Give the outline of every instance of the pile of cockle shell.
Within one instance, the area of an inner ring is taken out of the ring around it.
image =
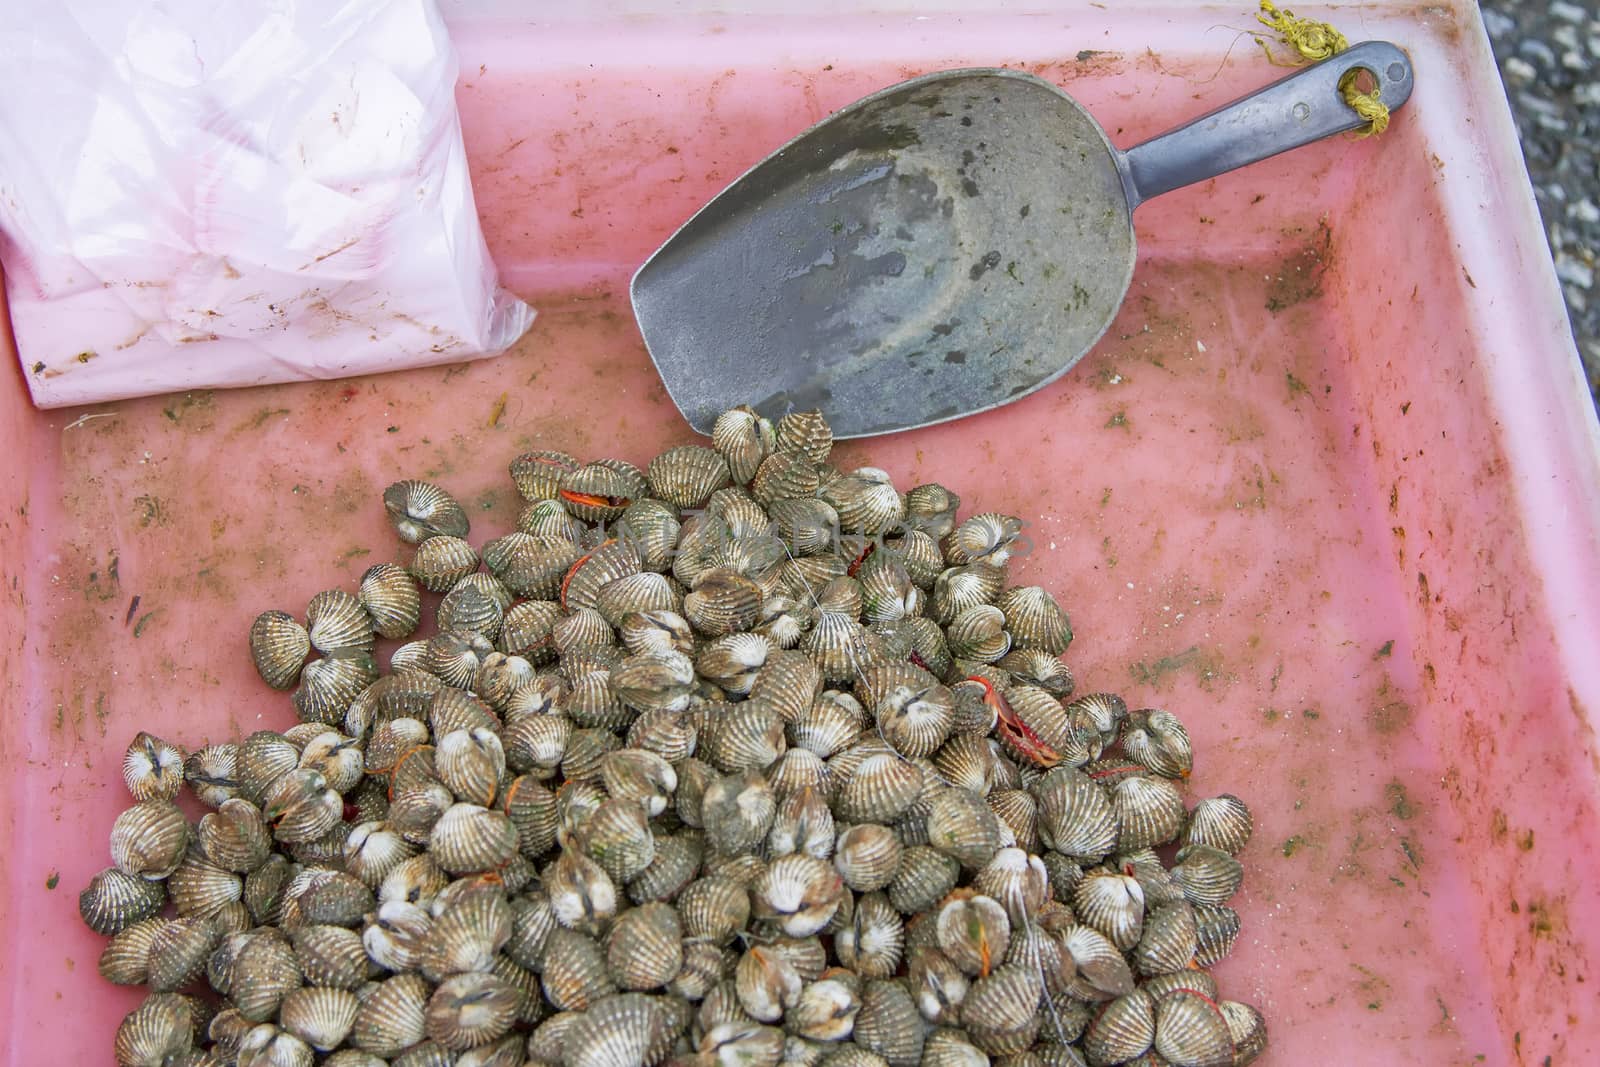
[[[1073,698],[1068,616],[1043,588],[1007,585],[1022,523],[994,513],[957,521],[958,498],[937,484],[898,491],[883,470],[830,467],[831,431],[816,412],[768,421],[741,407],[718,420],[712,447],[674,447],[644,468],[541,451],[517,457],[510,472],[526,503],[514,532],[475,548],[460,504],[426,481],[390,485],[382,500],[412,560],[369,568],[356,592],[320,592],[300,620],[276,610],[257,618],[249,642],[262,679],[292,693],[302,724],[186,753],[145,733],[129,747],[123,771],[136,802],[111,828],[112,861],[79,897],[84,921],[111,939],[99,963],[105,978],[153,991],[119,1028],[114,1053],[122,1067],[462,1067],[708,1065],[1248,1064],[1267,1044],[1257,1010],[1222,998],[1206,969],[1233,947],[1249,810],[1230,794],[1186,805],[1179,786],[1192,769],[1188,735],[1177,717],[1100,693]],[[423,591],[438,594],[435,634],[397,646],[385,675],[376,666],[377,639],[411,639],[422,620]],[[210,811],[193,826],[174,802],[185,782]]]

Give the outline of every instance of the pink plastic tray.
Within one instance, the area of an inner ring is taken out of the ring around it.
[[[1271,1021],[1270,1064],[1600,1063],[1600,760],[1594,732],[1600,701],[1600,447],[1502,94],[1474,5],[1465,1],[1324,11],[1353,38],[1388,37],[1412,52],[1418,91],[1384,138],[1327,143],[1147,205],[1136,219],[1143,251],[1128,304],[1105,342],[1066,379],[1016,405],[956,423],[839,450],[892,471],[901,486],[938,478],[968,506],[1026,516],[1034,547],[1015,574],[1058,591],[1079,631],[1068,657],[1082,684],[1178,711],[1196,736],[1195,795],[1238,791],[1256,811],[1237,951],[1218,971],[1226,994],[1260,1004]],[[1247,38],[1251,8],[1119,3],[1015,15],[926,4],[874,14],[656,14],[620,5],[531,22],[526,3],[447,5],[461,54],[463,121],[490,246],[508,280],[544,312],[518,351],[497,361],[339,382],[172,396],[83,411],[34,412],[18,378],[0,393],[0,558],[4,800],[0,1029],[9,1065],[108,1063],[115,1024],[138,999],[95,975],[101,941],[78,922],[76,892],[107,859],[106,832],[127,800],[117,772],[123,746],[141,725],[187,745],[292,723],[290,703],[254,678],[244,643],[250,618],[270,605],[299,611],[309,597],[401,552],[377,502],[383,484],[402,476],[436,477],[472,506],[475,538],[505,532],[517,511],[504,463],[530,445],[641,460],[689,436],[650,369],[625,300],[630,270],[695,207],[792,132],[871,89],[928,69],[971,63],[1019,64],[1068,86],[1124,146],[1278,76]]]

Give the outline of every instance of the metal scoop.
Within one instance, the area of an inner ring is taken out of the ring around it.
[[[674,402],[695,429],[708,434],[721,410],[749,402],[764,416],[820,408],[840,439],[931,425],[1009,403],[1055,380],[1078,362],[1108,329],[1129,286],[1137,254],[1131,212],[1146,199],[1364,124],[1338,89],[1347,73],[1364,69],[1391,111],[1405,102],[1414,86],[1410,61],[1394,44],[1367,41],[1126,152],[1115,148],[1091,114],[1056,86],[1023,72],[988,68],[938,72],[893,86],[844,108],[764,159],[699,211],[641,266],[631,282],[632,304],[646,344]]]

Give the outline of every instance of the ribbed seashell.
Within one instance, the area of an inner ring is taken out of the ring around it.
[[[274,854],[245,878],[241,899],[258,925],[275,925],[279,919],[283,893],[297,869],[288,859],[280,854]]]
[[[703,841],[698,833],[684,831],[670,835],[654,828],[655,846],[655,858],[647,868],[628,881],[625,888],[628,897],[635,905],[673,899],[693,880],[700,867],[704,852]]]
[[[1139,973],[1146,976],[1177,972],[1187,968],[1194,958],[1197,945],[1197,933],[1193,910],[1188,904],[1180,901],[1151,909],[1146,916],[1140,939],[1132,951],[1131,958]]]
[[[888,473],[878,468],[861,467],[821,488],[819,496],[834,508],[843,531],[875,537],[896,526],[905,515],[905,506]]]
[[[457,875],[495,869],[509,861],[518,850],[519,839],[516,827],[504,813],[474,804],[458,802],[445,811],[433,828],[428,841],[429,851],[442,870]]]
[[[639,553],[644,570],[652,572],[665,572],[672,564],[682,530],[677,508],[661,500],[645,498],[633,502],[614,526],[616,536],[630,541]]]
[[[284,775],[298,767],[299,752],[279,734],[271,731],[261,731],[248,736],[236,751],[235,770],[239,795],[254,803],[260,803],[270,788]]]
[[[420,595],[417,583],[406,569],[392,563],[378,563],[367,569],[362,575],[357,596],[359,601],[369,615],[371,628],[380,636],[392,640],[404,639],[414,632],[420,620]]]
[[[429,709],[428,720],[433,736],[441,738],[457,730],[486,730],[497,735],[503,728],[501,721],[487,704],[464,689],[447,686],[435,694]]]
[[[1017,847],[1028,853],[1037,853],[1041,851],[1041,840],[1038,828],[1038,805],[1033,795],[1025,790],[1006,789],[990,792],[985,798],[990,808],[1005,827],[1009,828],[1016,841]]]
[[[817,593],[832,581],[847,576],[849,562],[831,551],[827,554],[801,557],[788,560],[780,566],[778,575],[779,585],[791,598],[806,604],[815,604]]]
[[[729,694],[748,695],[773,649],[771,641],[762,635],[751,633],[736,633],[714,639],[702,648],[696,657],[694,665],[699,674],[709,679]]]
[[[810,497],[816,494],[821,483],[817,465],[803,453],[775,453],[763,459],[749,483],[749,492],[762,505],[769,505],[780,499]]]
[[[465,577],[478,569],[479,557],[477,550],[466,540],[455,536],[439,536],[420,543],[406,569],[422,588],[431,592],[444,593]]]
[[[600,865],[583,853],[575,849],[563,849],[556,861],[545,871],[544,884],[556,919],[562,926],[597,936],[618,910],[618,896],[616,886]]]
[[[773,923],[790,937],[809,937],[826,927],[837,909],[844,890],[840,877],[827,862],[802,853],[792,853],[775,858],[751,889],[754,914]]]
[[[272,839],[259,808],[245,800],[234,798],[227,801],[216,811],[203,816],[197,827],[196,834],[200,848],[210,863],[226,871],[248,873],[264,862],[272,847]],[[238,899],[237,887],[229,899]]]
[[[163,922],[151,933],[148,956],[148,986],[156,992],[171,992],[189,984],[204,971],[209,957],[219,938],[219,932],[209,918],[193,916]]]
[[[768,780],[781,800],[787,798],[798,790],[809,788],[816,792],[825,804],[831,789],[831,771],[827,763],[810,750],[801,748],[787,748],[781,757],[767,769]]]
[[[527,1038],[527,1055],[537,1065],[555,1065],[564,1063],[566,1059],[566,1043],[568,1036],[579,1022],[586,1018],[586,1013],[574,1012],[561,1012],[544,1019]]]
[[[298,769],[282,776],[267,793],[262,806],[262,815],[272,826],[275,839],[286,844],[312,841],[325,835],[343,816],[343,801],[339,794],[328,787],[325,777],[318,770]]]
[[[600,999],[578,1019],[564,1039],[561,1062],[576,1067],[618,1067],[625,1064],[657,1063],[663,1060],[682,1029],[673,1018],[670,1003],[635,993],[624,993]]]
[[[882,623],[920,616],[925,603],[925,592],[914,583],[904,565],[898,558],[885,551],[874,553],[858,572],[862,587],[863,615],[868,622]]]
[[[436,771],[440,779],[455,795],[458,800],[487,807],[494,802],[499,783],[506,773],[507,759],[500,737],[491,730],[480,727],[472,729],[454,730],[439,738],[434,758]]]
[[[652,818],[666,810],[677,787],[677,775],[666,759],[656,753],[643,749],[630,747],[607,753],[601,760],[600,773],[607,792],[615,798],[628,800],[642,805],[648,817]]]
[[[680,605],[680,598],[669,579],[661,574],[649,571],[642,571],[607,582],[596,594],[595,609],[612,627],[619,627],[629,614],[652,612],[676,612]]]
[[[1007,628],[1012,634],[1014,647],[1020,650],[1039,650],[1058,657],[1070,644],[1073,636],[1069,617],[1047,590],[1036,586],[1013,587],[998,596],[994,603],[1005,615]]]
[[[541,980],[545,996],[558,1010],[583,1011],[600,998],[615,992],[616,988],[609,975],[602,949],[593,938],[569,929],[558,929],[550,935],[542,965]]]
[[[485,544],[483,548],[483,563],[508,593],[542,602],[551,602],[558,595],[564,579],[580,555],[579,547],[563,536],[539,536],[519,530]]]
[[[1182,846],[1207,845],[1218,849],[1235,856],[1249,840],[1253,829],[1253,821],[1250,811],[1242,800],[1230,794],[1223,794],[1217,797],[1204,799],[1196,803],[1190,812],[1179,842]]]
[[[1016,636],[1013,632],[1013,650],[996,662],[997,666],[1011,673],[1018,682],[1041,689],[1058,699],[1064,699],[1070,696],[1075,687],[1075,680],[1069,667],[1057,656],[1040,649],[1026,649],[1016,647]]]
[[[888,898],[897,909],[906,914],[916,914],[934,907],[956,884],[960,875],[959,862],[926,845],[907,846],[901,854],[892,880],[887,887]]]
[[[279,610],[269,610],[258,615],[251,627],[249,641],[253,661],[262,680],[274,689],[287,690],[294,688],[311,647],[309,633],[291,615]]]
[[[394,1067],[388,1061],[359,1049],[346,1048],[333,1053],[323,1061],[322,1067]],[[415,1063],[405,1062],[403,1057],[393,1062],[401,1067],[419,1067]],[[435,1064],[425,1064],[421,1067],[441,1067]],[[224,1063],[218,1067],[227,1067]]]
[[[1139,882],[1145,896],[1147,910],[1184,900],[1183,890],[1163,864],[1160,856],[1152,849],[1142,849],[1117,854],[1105,864],[1131,875]]]
[[[334,725],[343,723],[351,704],[377,677],[376,664],[369,650],[357,648],[340,649],[308,663],[302,671],[300,684],[293,693],[294,705],[301,722]]]
[[[428,942],[433,920],[425,907],[426,898],[416,901],[401,897],[381,899],[373,919],[369,921],[362,934],[363,945],[368,956],[376,964],[391,971],[404,972],[416,969]]]
[[[559,489],[561,477],[578,468],[578,461],[568,453],[552,450],[535,450],[517,456],[509,465],[510,475],[522,499],[532,502],[553,499]]]
[[[319,987],[304,987],[292,991],[284,997],[279,1014],[279,1025],[286,1031],[313,1048],[325,1052],[337,1048],[350,1033],[361,1004],[354,993],[343,989]]]
[[[903,984],[893,980],[873,980],[865,983],[854,1027],[854,1043],[864,1049],[881,1056],[892,1067],[916,1067],[920,1063],[925,1033],[923,1021]]]
[[[1245,1067],[1256,1060],[1267,1048],[1268,1039],[1265,1021],[1260,1012],[1251,1005],[1229,1000],[1217,1001],[1217,1007],[1226,1021],[1234,1050],[1232,1063],[1237,1067]]]
[[[205,918],[213,918],[230,904],[241,899],[243,891],[241,879],[231,871],[211,863],[198,854],[190,853],[167,880],[167,889],[178,915]],[[259,867],[266,858],[263,854],[254,866]]]
[[[635,799],[613,797],[605,800],[584,820],[580,833],[583,848],[616,884],[625,883],[643,871],[655,858],[655,840],[649,829],[648,816],[644,805]]]
[[[973,607],[991,603],[1004,587],[1006,570],[980,562],[946,569],[936,578],[929,598],[927,614],[942,625],[947,625],[959,615]]]
[[[1038,826],[1041,842],[1049,848],[1086,862],[1096,862],[1115,849],[1121,832],[1117,811],[1103,789],[1085,774],[1072,768],[1060,767],[1051,772],[1032,787],[1038,802]]]
[[[731,477],[729,462],[714,449],[689,445],[672,448],[658,455],[650,462],[646,471],[650,491],[657,497],[681,509],[691,509],[703,507],[713,493],[729,484]]]
[[[436,615],[437,624],[441,630],[469,631],[480,634],[484,639],[492,643],[498,636],[503,624],[505,609],[510,606],[511,597],[502,584],[492,575],[475,573],[466,576],[452,586],[440,602]]]
[[[935,946],[922,946],[909,951],[908,983],[919,1011],[927,1021],[936,1025],[951,1025],[959,1020],[961,1007],[970,989],[970,978],[947,956]]]
[[[566,541],[575,546],[581,546],[590,529],[586,524],[572,516],[552,492],[551,497],[529,502],[519,513],[516,525],[517,531],[542,540],[559,540]]]
[[[731,774],[718,778],[707,786],[701,802],[699,814],[710,846],[726,854],[732,855],[751,850],[767,836],[776,812],[776,795],[758,770],[752,770],[739,774]]]
[[[680,762],[695,753],[698,741],[698,730],[693,716],[686,712],[658,710],[641,713],[630,726],[627,735],[628,748],[650,751],[671,765]]]
[[[438,678],[418,670],[384,676],[374,681],[349,705],[344,718],[344,732],[351,737],[365,737],[369,730],[376,731],[365,755],[365,765],[371,773],[385,774],[392,764],[384,758],[382,739],[377,735],[385,724],[401,720],[410,720],[420,724],[426,720],[434,699],[444,685]],[[410,734],[406,735],[410,744],[420,743],[426,737],[425,729],[421,739]]]
[[[1129,713],[1122,732],[1123,750],[1130,758],[1165,778],[1186,779],[1192,770],[1192,749],[1186,729],[1175,715],[1160,709],[1147,709]]]
[[[1101,748],[1099,734],[1085,721],[1075,722],[1066,707],[1044,690],[1026,684],[1014,683],[1005,690],[1004,698],[1015,718],[1022,723],[1049,760],[1045,765],[1079,767],[1099,756]],[[1035,766],[1039,761],[1038,753],[1021,747],[1012,733],[1002,731],[997,733],[1007,754],[1022,764]]]
[[[887,539],[884,543],[885,551],[898,560],[907,578],[919,589],[926,593],[932,589],[939,575],[946,568],[938,542],[920,530],[912,530],[901,536]]]
[[[787,744],[784,724],[777,714],[760,699],[717,707],[708,714],[708,726],[700,741],[698,752],[727,774],[750,770],[761,770],[771,765],[784,753]]]
[[[840,834],[833,855],[834,866],[847,886],[858,892],[870,892],[888,887],[897,874],[904,849],[898,836],[887,826],[871,823],[862,823],[850,827]]]
[[[1181,989],[1156,1001],[1153,1044],[1156,1052],[1178,1067],[1229,1067],[1237,1062],[1229,1022],[1217,1003],[1199,993]]]
[[[569,738],[560,771],[569,782],[599,779],[600,761],[606,753],[622,747],[622,740],[608,729],[585,728],[574,730]]]
[[[164,878],[175,870],[182,861],[189,841],[189,827],[181,811],[168,800],[153,799],[138,803],[123,812],[114,822],[110,836],[111,857],[116,867],[128,875],[152,879]]]
[[[400,900],[426,905],[449,883],[449,877],[438,865],[430,854],[422,853],[400,863],[380,882],[377,893],[379,901]]]
[[[521,656],[495,651],[482,658],[470,686],[471,691],[497,712],[504,716],[522,690],[531,690],[517,699],[518,714],[526,712],[538,700],[551,700],[554,695],[548,685],[543,682],[532,662]],[[548,710],[546,705],[540,704],[540,713]]]
[[[1012,550],[1024,524],[1016,517],[990,512],[972,516],[953,528],[945,541],[944,552],[948,566],[960,566],[980,561],[995,566],[1004,566],[1012,554]]]
[[[966,609],[948,624],[946,635],[949,649],[955,658],[991,663],[1002,657],[1010,650],[1011,636],[1005,629],[1005,617],[999,608],[989,605],[979,605]]]
[[[727,958],[731,955],[710,941],[689,939],[683,942],[684,966],[667,987],[668,993],[687,1002],[700,1001],[730,973],[734,961]]]
[[[1188,815],[1178,790],[1167,779],[1151,777],[1130,777],[1119,782],[1111,789],[1111,797],[1120,825],[1118,849],[1128,851],[1162,845],[1176,839]]]
[[[190,1008],[182,997],[168,993],[153,993],[123,1019],[116,1033],[113,1050],[118,1067],[161,1067],[191,1048],[193,1043]]]
[[[233,744],[218,744],[204,747],[190,754],[184,764],[184,778],[201,802],[214,808],[239,792],[236,774],[238,746]]]
[[[707,1063],[749,1064],[753,1067],[775,1067],[783,1057],[786,1040],[782,1030],[743,1017],[738,1019],[720,1022],[704,1029],[695,1047]]]
[[[796,1034],[813,1041],[838,1042],[850,1037],[860,1005],[860,979],[849,971],[836,968],[823,973],[818,980],[803,984],[798,1001],[786,1012],[785,1025]]]
[[[887,742],[909,759],[922,759],[933,755],[949,736],[954,723],[955,697],[949,689],[936,681],[929,675],[926,680],[928,684],[896,684],[884,691],[875,704],[875,717],[881,734]],[[871,668],[876,672],[883,668]]]
[[[508,767],[515,771],[529,774],[538,779],[547,779],[553,777],[564,756],[573,731],[572,721],[562,714],[530,716],[519,720],[506,727],[501,739]]]
[[[474,879],[459,880],[439,893],[432,903],[433,920],[419,946],[417,966],[424,976],[436,982],[452,974],[489,971],[496,954],[508,943],[513,931],[514,914],[504,894],[503,887],[496,879]]]
[[[904,923],[901,915],[881,892],[867,893],[857,902],[851,923],[835,936],[834,944],[840,963],[864,978],[887,978],[895,974],[901,961],[904,948]]]
[[[945,788],[932,799],[926,822],[928,844],[959,861],[967,869],[979,868],[989,861],[1002,844],[1001,828],[998,820],[981,797],[965,789]]]
[[[241,1039],[236,1059],[238,1067],[311,1067],[314,1062],[314,1053],[308,1045],[297,1037],[268,1022],[253,1028]]]
[[[777,534],[790,555],[798,557],[811,556],[828,550],[838,536],[839,522],[836,511],[825,501],[812,497],[773,500],[767,510],[775,526]]]
[[[1084,1049],[1090,1064],[1121,1064],[1139,1055],[1149,1048],[1154,1038],[1154,1006],[1149,997],[1141,991],[1136,990],[1107,1003],[1091,1020],[1083,1037]]]
[[[371,650],[375,642],[372,619],[362,601],[356,596],[342,590],[325,590],[312,597],[306,609],[306,627],[311,645],[319,651],[329,653],[352,648]]]
[[[792,412],[779,419],[775,425],[775,451],[785,453],[801,453],[814,463],[820,464],[826,462],[834,442],[833,432],[819,409],[801,412]]]
[[[123,781],[135,801],[157,800],[172,801],[183,786],[185,758],[182,750],[148,733],[140,731],[126,750],[122,766]]]
[[[1007,963],[973,980],[962,1006],[962,1016],[969,1024],[991,1031],[1007,1031],[1021,1029],[1038,1011],[1043,988],[1037,967]]]
[[[951,533],[955,526],[955,517],[960,505],[959,497],[943,486],[935,483],[928,483],[913,487],[906,493],[907,525],[930,536],[934,541],[941,541]]]
[[[427,641],[423,658],[424,667],[448,688],[463,690],[470,686],[484,659],[495,651],[493,644],[484,636],[473,631],[451,630],[439,633]]]
[[[1145,977],[1137,985],[1148,994],[1153,1002],[1157,1002],[1170,993],[1180,990],[1186,990],[1198,993],[1214,1001],[1219,1001],[1218,985],[1214,977],[1206,971],[1193,967],[1186,967],[1181,970]]]
[[[427,779],[403,785],[396,785],[391,788],[391,802],[387,820],[389,827],[400,835],[406,841],[416,845],[422,845],[428,842],[435,827],[444,813],[455,801],[448,787],[435,780]]]
[[[695,647],[694,635],[686,620],[678,612],[653,610],[633,613],[623,616],[618,627],[624,645],[631,655],[671,650],[690,655]]]
[[[986,1067],[990,1062],[989,1056],[967,1040],[960,1030],[938,1029],[929,1034],[925,1044],[921,1062],[924,1067]],[[1013,1067],[1022,1067],[1013,1061],[1007,1061]]]
[[[454,975],[444,980],[431,995],[424,1010],[424,1027],[426,1036],[445,1049],[460,1052],[491,1043],[506,1033],[516,1020],[520,994],[510,983],[493,973],[469,972]]]
[[[847,749],[858,741],[865,729],[868,717],[857,701],[847,693],[829,691],[824,693],[785,727],[790,744],[805,748],[823,758],[827,759]],[[758,681],[758,691],[762,684]]]
[[[121,985],[143,985],[149,980],[150,968],[149,948],[157,935],[169,922],[161,918],[150,918],[133,924],[113,936],[102,952],[98,964],[100,975],[109,981]]]
[[[938,948],[967,975],[987,974],[1003,960],[1010,942],[1011,928],[1004,906],[988,896],[974,895],[953,899],[944,904],[938,913],[936,930]]]
[[[315,924],[302,927],[295,931],[292,938],[297,964],[309,985],[355,991],[366,981],[372,967],[360,934],[352,929],[330,924]]]
[[[1073,908],[1080,921],[1106,935],[1118,949],[1125,951],[1133,948],[1140,939],[1144,919],[1145,901],[1142,888],[1134,877],[1111,870],[1099,868],[1087,872],[1074,889]]]
[[[605,944],[606,956],[612,979],[620,989],[639,991],[655,989],[664,986],[679,974],[683,965],[683,931],[676,912],[671,905],[655,902],[642,905],[621,913],[608,934]]]
[[[892,753],[880,752],[868,756],[848,774],[835,799],[834,807],[837,817],[849,822],[864,822],[891,823],[905,813],[921,794],[923,787],[923,772],[915,765]]]
[[[274,1017],[284,996],[302,985],[302,977],[291,945],[275,932],[247,936],[248,940],[239,948],[230,971],[230,993],[235,1007],[243,1018],[256,1023],[264,1022]]]
[[[728,878],[712,876],[699,879],[689,884],[680,896],[677,905],[685,937],[692,940],[702,939],[723,945],[747,924],[751,911],[749,894],[743,886]]]
[[[1049,895],[1049,880],[1042,860],[1017,848],[1003,848],[973,877],[973,888],[999,902],[1006,908],[1010,920],[1015,924],[1021,924],[1037,912]]]
[[[577,468],[560,476],[557,497],[574,517],[589,523],[609,522],[621,516],[632,502],[646,495],[648,488],[644,473],[630,463],[616,459],[601,459]]]
[[[301,749],[299,768],[321,771],[330,789],[341,794],[348,792],[360,784],[365,771],[363,751],[359,742],[334,730],[322,729]]]
[[[657,710],[680,711],[688,706],[695,675],[693,662],[683,653],[673,650],[664,650],[643,653],[626,657],[610,671],[609,688],[621,702],[636,711],[650,711]]]
[[[359,925],[364,915],[370,913],[376,904],[373,891],[353,875],[345,872],[327,871],[325,876],[309,887],[298,898],[298,909],[301,922],[307,924],[352,927]]]
[[[751,1017],[763,1022],[777,1022],[798,1003],[803,985],[803,980],[790,961],[782,954],[768,947],[756,946],[747,951],[736,966],[734,977],[735,990],[740,1004]]]
[[[418,480],[407,480],[391,484],[383,491],[383,502],[391,523],[402,540],[414,545],[440,535],[464,537],[469,533],[469,519],[460,504],[446,492],[434,484]]]
[[[795,723],[811,709],[822,689],[822,675],[810,658],[801,652],[771,650],[769,646],[754,670],[747,689],[752,702],[759,702],[774,711],[785,724]],[[729,651],[715,653],[720,662],[711,666],[736,671],[741,676],[759,652],[755,642],[767,643],[767,638],[752,634],[738,634],[718,639],[708,646],[708,650],[721,646]],[[739,693],[742,677],[723,677],[735,681],[730,691]],[[741,662],[747,666],[738,669]]]
[[[696,632],[712,637],[724,635],[746,630],[756,621],[762,598],[761,589],[755,582],[727,568],[715,568],[702,575],[691,591],[684,599],[683,614]]]
[[[1066,705],[1069,715],[1076,723],[1089,726],[1097,732],[1103,748],[1108,748],[1116,742],[1128,717],[1128,710],[1125,702],[1121,697],[1111,693],[1100,692],[1082,695]]]
[[[758,415],[749,407],[742,405],[721,413],[713,426],[712,439],[715,449],[727,461],[733,481],[743,486],[754,477],[761,463],[776,447],[775,429],[769,421]]]
[[[1184,847],[1177,853],[1176,864],[1171,870],[1172,879],[1177,883],[1186,899],[1193,904],[1222,905],[1237,892],[1243,880],[1243,868],[1239,861],[1224,851],[1207,845],[1197,844]]]
[[[431,992],[429,985],[419,974],[399,974],[380,983],[362,998],[349,1037],[350,1042],[356,1047],[379,1056],[389,1058],[422,1041],[426,1035],[425,1009]]]

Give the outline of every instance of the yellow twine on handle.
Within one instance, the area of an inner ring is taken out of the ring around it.
[[[1303,62],[1317,62],[1341,53],[1349,47],[1349,42],[1337,29],[1327,23],[1298,16],[1286,9],[1281,10],[1270,0],[1260,0],[1259,22],[1276,33],[1282,42],[1291,46]],[[1389,109],[1379,100],[1379,91],[1376,86],[1369,92],[1363,92],[1356,83],[1362,71],[1353,69],[1341,79],[1339,86],[1343,99],[1368,125],[1354,134],[1359,138],[1381,134],[1389,124]],[[1254,35],[1270,62],[1276,65],[1293,65],[1279,62],[1263,35]]]

